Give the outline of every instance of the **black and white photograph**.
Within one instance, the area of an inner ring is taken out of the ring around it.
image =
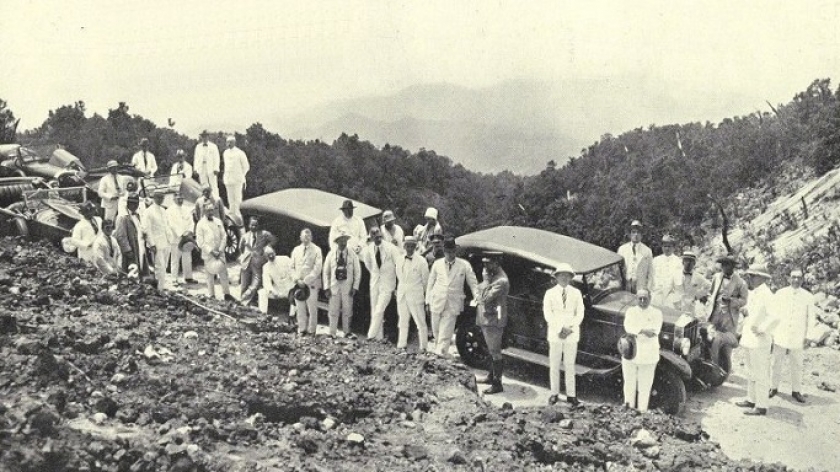
[[[0,472],[665,471],[840,471],[840,0],[770,1],[530,1],[243,0],[231,3],[194,0],[48,1],[6,0],[0,8]]]

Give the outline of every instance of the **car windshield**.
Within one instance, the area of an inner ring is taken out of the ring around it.
[[[23,163],[46,162],[50,158],[44,158],[40,156],[33,151],[27,148],[21,147],[18,151],[20,159]]]
[[[620,263],[616,263],[590,273],[585,275],[584,280],[588,287],[588,293],[593,301],[598,299],[605,294],[622,288],[622,279]]]

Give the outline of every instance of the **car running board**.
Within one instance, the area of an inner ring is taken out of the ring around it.
[[[547,368],[550,367],[548,356],[517,348],[507,348],[502,350],[503,355],[510,357],[533,364],[541,365]],[[601,369],[593,368],[579,364],[575,364],[575,376],[585,376],[583,375],[596,376],[610,373],[614,369]],[[565,370],[561,362],[560,371]]]

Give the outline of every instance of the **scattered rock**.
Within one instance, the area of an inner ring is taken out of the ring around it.
[[[363,445],[365,441],[365,437],[360,434],[356,433],[351,433],[346,436],[346,439],[349,443],[357,445]]]
[[[447,458],[447,462],[458,465],[467,464],[468,460],[464,454],[460,449],[455,449],[449,453]]]
[[[646,448],[651,447],[657,445],[658,442],[651,432],[646,429],[641,429],[636,432],[630,440],[630,444],[638,448]]]
[[[650,446],[652,447],[643,448],[640,452],[646,457],[654,459],[659,457],[660,453],[660,447],[658,446]]]
[[[402,451],[402,455],[407,458],[417,461],[422,460],[427,458],[429,454],[427,448],[421,445],[412,444],[408,444],[403,446]]]
[[[94,414],[91,419],[94,423],[100,425],[104,423],[107,419],[108,417],[105,413],[99,412]]]
[[[188,331],[183,334],[183,338],[187,340],[191,340],[199,338],[198,337],[198,333],[194,331]]]

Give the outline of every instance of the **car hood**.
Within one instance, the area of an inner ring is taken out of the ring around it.
[[[628,308],[636,305],[636,296],[630,292],[622,291],[618,291],[608,295],[600,300],[598,303],[593,305],[593,308],[599,311],[617,315],[624,316]],[[668,325],[673,325],[684,314],[675,308],[656,306],[663,313],[663,324]]]

